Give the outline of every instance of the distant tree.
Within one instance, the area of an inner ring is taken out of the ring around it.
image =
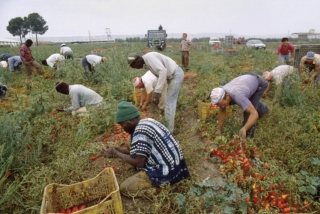
[[[46,21],[44,20],[42,16],[41,16],[37,13],[31,13],[33,14],[29,14],[27,19],[28,21],[29,28],[32,34],[36,34],[36,44],[38,47],[38,41],[37,36],[38,34],[42,35],[48,30],[48,26],[46,25]]]
[[[28,33],[27,23],[27,19],[25,16],[23,20],[21,17],[17,17],[12,19],[9,21],[9,24],[6,29],[14,36],[18,36],[20,37],[20,41],[22,44],[22,38],[24,38]]]

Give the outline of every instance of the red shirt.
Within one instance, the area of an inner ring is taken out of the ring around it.
[[[290,43],[289,42],[287,46],[283,46],[283,44],[280,44],[278,47],[278,54],[284,55],[288,55],[290,51],[292,53],[293,53],[295,49],[294,50],[294,46]]]
[[[22,57],[27,61],[32,61],[32,56],[31,49],[24,44],[20,47],[20,56]]]

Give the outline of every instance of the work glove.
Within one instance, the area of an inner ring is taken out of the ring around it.
[[[157,106],[159,104],[160,96],[161,98],[161,93],[155,93],[154,91],[152,98],[152,103],[156,104]]]

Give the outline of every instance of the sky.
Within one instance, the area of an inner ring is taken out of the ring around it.
[[[49,30],[44,34],[38,37],[59,37],[88,36],[90,31],[90,36],[106,35],[106,28],[109,28],[113,37],[116,35],[143,35],[150,29],[157,29],[160,23],[167,32],[168,36],[175,34],[181,34],[185,32],[190,35],[194,34],[209,33],[225,33],[257,37],[261,35],[272,37],[274,35],[290,35],[296,32],[307,32],[311,29],[315,29],[316,33],[320,33],[320,0],[206,0],[85,0],[56,0],[52,1],[44,0],[0,0],[0,38],[13,39],[19,39],[19,37],[13,37],[6,29],[10,20],[16,17],[25,17],[32,13],[38,13],[47,23]]]

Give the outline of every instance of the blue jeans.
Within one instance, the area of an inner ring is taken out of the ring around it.
[[[167,96],[166,95],[165,106],[165,119],[167,123],[167,127],[171,133],[173,133],[176,108],[179,93],[184,77],[184,73],[183,71],[179,66],[175,71],[172,78],[168,83]]]
[[[289,64],[289,60],[291,55],[290,54],[290,53],[286,55],[279,54],[279,63],[280,65]]]
[[[261,98],[264,93],[264,92],[268,86],[268,82],[262,77],[258,75],[254,75],[258,78],[259,84],[258,88],[256,91],[249,99],[252,104],[258,113],[260,119],[263,115],[269,111],[269,108],[260,101]],[[254,137],[255,127],[256,129],[256,122],[251,128],[247,130],[247,137]],[[244,119],[243,124],[244,125],[247,121],[250,115],[244,111],[243,114]]]

